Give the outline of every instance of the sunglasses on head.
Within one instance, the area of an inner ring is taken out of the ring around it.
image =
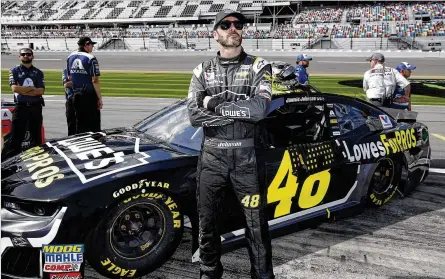
[[[34,54],[30,53],[20,53],[20,56],[31,56]]]
[[[234,21],[222,20],[219,25],[222,30],[227,30],[231,27],[232,23],[237,30],[242,30],[244,25],[244,23],[240,21]]]

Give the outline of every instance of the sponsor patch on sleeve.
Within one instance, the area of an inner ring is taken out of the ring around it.
[[[254,63],[252,68],[255,73],[258,73],[265,65],[269,64],[269,62],[262,58],[258,57],[257,57]]]

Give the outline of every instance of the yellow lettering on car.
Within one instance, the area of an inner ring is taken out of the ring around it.
[[[299,207],[303,209],[314,207],[314,206],[319,204],[322,201],[326,194],[328,189],[331,177],[329,170],[326,170],[321,172],[314,174],[310,176],[305,180],[301,190],[300,197],[298,203]],[[312,196],[313,189],[316,184],[318,181],[318,185],[316,193]]]
[[[45,152],[41,147],[35,147],[27,150],[20,155],[23,161],[29,163],[25,164],[25,165],[31,175],[31,179],[35,180],[34,184],[37,188],[41,188],[45,187],[49,185],[54,181],[58,179],[63,179],[64,175],[59,173],[60,169],[56,166],[51,166],[54,161],[49,154]]]
[[[274,178],[268,188],[268,203],[279,202],[276,207],[274,217],[275,218],[289,214],[291,209],[292,200],[296,194],[298,187],[298,177],[292,174],[292,168],[290,156],[287,150],[286,150],[278,170]],[[331,176],[328,169],[310,176],[304,181],[300,195],[298,200],[298,204],[300,208],[304,209],[313,207],[317,205],[322,201],[326,194],[330,183]],[[318,184],[317,192],[312,196],[311,194],[317,181]],[[280,188],[280,187],[285,182],[285,186]]]
[[[101,261],[102,266],[107,268],[105,269],[116,275],[120,275],[122,277],[134,277],[137,271],[136,269],[125,269],[118,266],[112,262],[111,261],[108,257],[107,259]]]
[[[287,150],[286,150],[278,170],[274,178],[268,188],[267,202],[270,203],[279,202],[276,207],[274,215],[275,218],[285,215],[289,214],[291,208],[292,202],[292,198],[295,196],[298,185],[296,176],[292,174],[292,169],[290,156]],[[285,186],[280,188],[281,184],[286,178]]]

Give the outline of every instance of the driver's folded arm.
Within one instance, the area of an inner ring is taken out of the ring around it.
[[[265,118],[268,110],[272,95],[271,82],[271,65],[264,60],[257,58],[252,65],[249,76],[252,80],[252,84],[250,87],[250,96],[245,99],[235,100],[226,100],[221,92],[213,92],[214,95],[208,94],[202,72],[202,64],[195,68],[189,91],[189,102],[188,107],[191,112],[190,120],[195,127],[204,126],[220,126],[232,123],[230,120],[240,120],[254,123]],[[257,66],[262,62],[264,65]],[[240,95],[244,95],[242,91]]]

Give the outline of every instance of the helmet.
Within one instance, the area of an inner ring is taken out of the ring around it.
[[[289,93],[295,89],[299,85],[295,73],[296,69],[290,64],[286,62],[276,61],[271,61],[272,69],[272,86],[273,94],[285,93]]]

